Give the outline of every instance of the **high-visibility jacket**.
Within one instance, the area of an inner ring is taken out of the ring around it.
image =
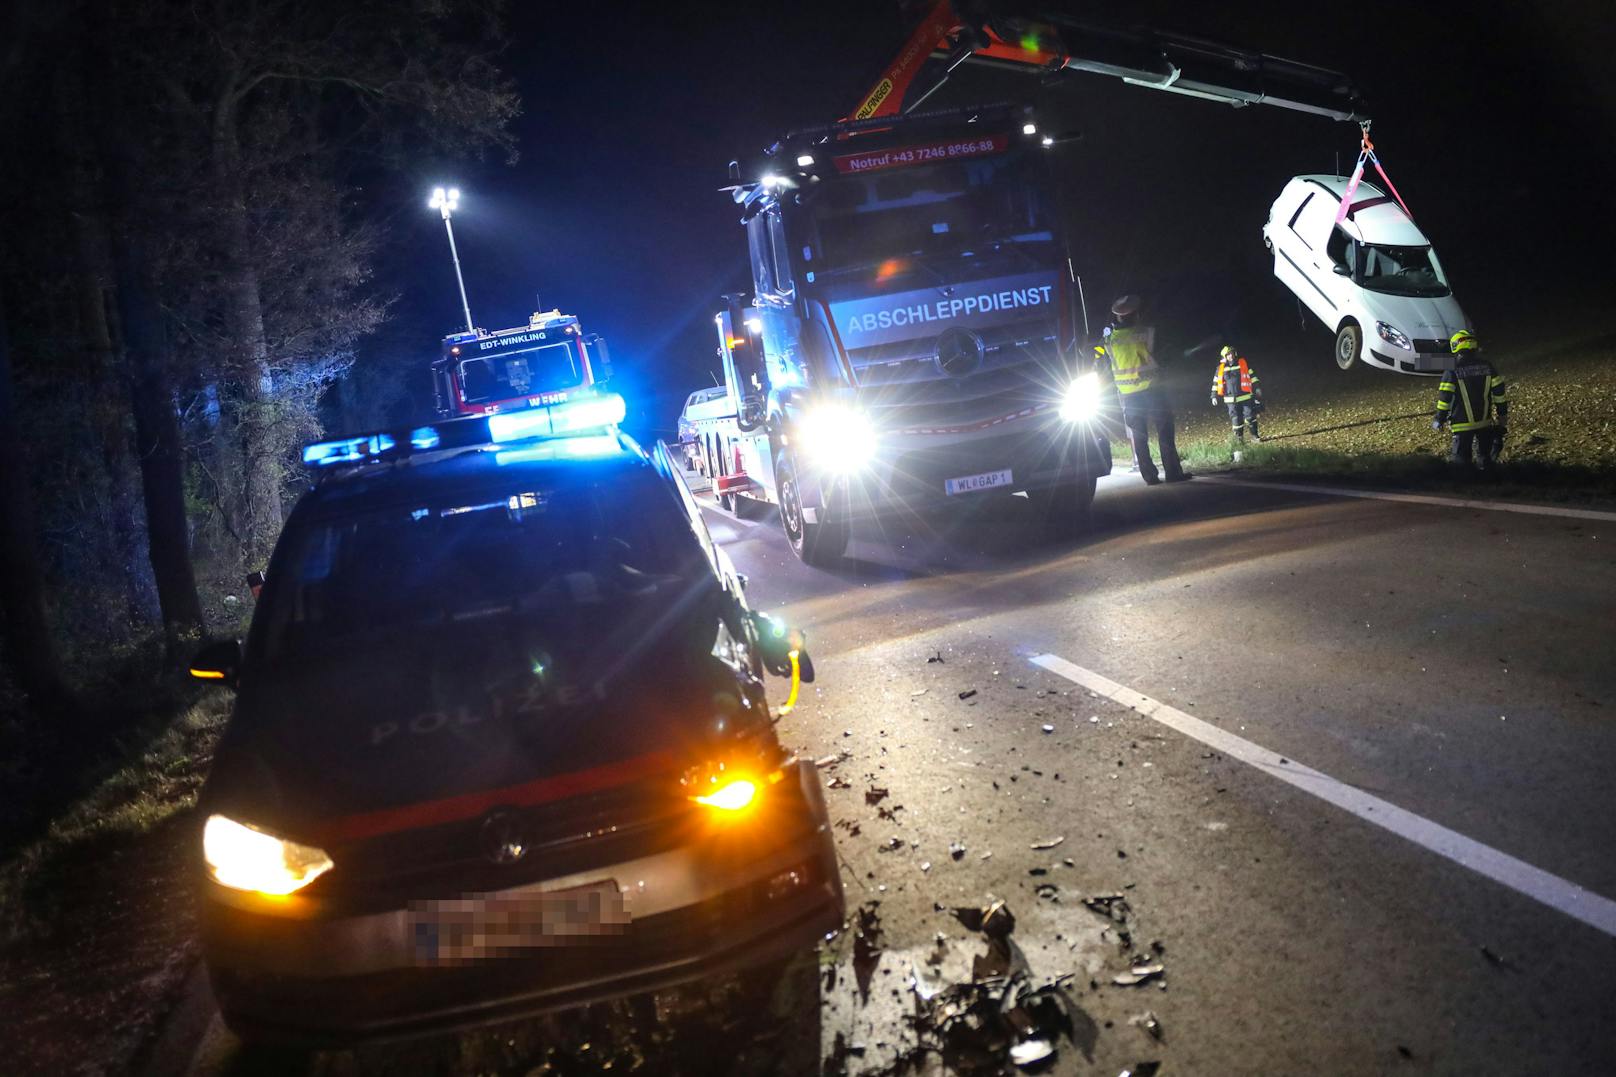
[[[1449,423],[1452,431],[1456,433],[1493,427],[1504,421],[1508,409],[1507,385],[1488,361],[1476,360],[1451,368],[1444,375],[1439,387],[1436,418]],[[1497,423],[1493,418],[1496,409]]]
[[[1234,360],[1220,359],[1212,384],[1212,394],[1221,397],[1225,403],[1238,403],[1250,400],[1259,382],[1259,378],[1243,356]]]
[[[1128,395],[1148,388],[1151,383],[1150,373],[1154,370],[1155,364],[1149,350],[1149,340],[1146,330],[1130,327],[1120,327],[1112,330],[1107,340],[1106,349],[1109,355],[1113,379],[1119,394]]]

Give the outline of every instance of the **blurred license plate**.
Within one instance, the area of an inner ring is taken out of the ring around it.
[[[629,922],[623,896],[614,880],[588,886],[548,892],[518,891],[467,896],[459,899],[416,903],[409,914],[416,963],[428,965],[453,964],[524,953],[536,949],[587,944],[623,934]]]
[[[1012,472],[1008,469],[961,477],[946,479],[945,490],[948,496],[974,492],[990,488],[1010,485],[1012,481]]]

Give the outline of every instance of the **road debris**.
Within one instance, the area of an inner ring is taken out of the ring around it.
[[[1008,1065],[1040,1071],[1056,1059],[1059,1039],[1073,1037],[1072,1005],[1063,992],[1070,975],[1034,983],[1022,959],[1008,939],[1016,921],[1002,900],[983,907],[933,907],[950,913],[969,929],[987,936],[987,953],[975,957],[970,978],[951,983],[942,982],[934,969],[915,967],[908,982],[916,1000],[916,1012],[910,1022],[920,1043],[912,1058],[923,1052],[940,1056],[946,1071],[970,1075],[1004,1073]],[[939,955],[943,948],[943,936],[937,938]]]
[[[967,852],[967,848],[962,842],[956,841],[950,844],[949,851],[951,858],[956,861],[961,860]]]
[[[958,698],[962,700],[968,699],[977,695],[977,689],[968,689],[958,693]]]
[[[1048,734],[1053,734],[1055,727],[1051,724],[1044,723],[1041,727],[1042,732],[1047,735]]]
[[[930,664],[934,663],[941,664],[945,662],[939,650],[934,653],[934,655],[927,658],[927,663]]]
[[[857,909],[854,926],[853,967],[856,982],[863,1002],[868,1003],[869,986],[884,947],[883,931],[879,911],[880,899],[873,899],[864,903]]]
[[[1128,1020],[1129,1024],[1139,1028],[1158,1041],[1162,1039],[1163,1033],[1161,1022],[1154,1012],[1148,1010],[1142,1013],[1130,1016]]]
[[[851,783],[845,779],[837,775],[833,775],[827,784],[828,788],[835,789],[840,789],[851,788]]]
[[[1052,838],[1042,839],[1031,844],[1030,849],[1040,851],[1052,849],[1062,844],[1065,840],[1064,836],[1057,836]]]
[[[890,790],[884,787],[876,786],[872,784],[866,791],[864,795],[865,799],[867,805],[873,806],[878,804],[884,799],[890,795]]]
[[[1118,974],[1113,977],[1113,984],[1120,986],[1133,986],[1146,982],[1164,973],[1164,966],[1159,962],[1135,963],[1128,972]]]
[[[1121,1071],[1117,1077],[1154,1077],[1159,1072],[1161,1065],[1160,1061],[1141,1061],[1130,1068]]]

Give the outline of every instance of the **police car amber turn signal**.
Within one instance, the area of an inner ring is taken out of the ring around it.
[[[197,655],[192,672],[236,688],[237,702],[203,793],[201,942],[214,993],[227,1025],[248,1039],[321,1044],[412,1034],[597,1000],[788,956],[839,927],[845,909],[820,785],[813,764],[796,761],[776,740],[762,674],[813,677],[800,637],[748,608],[739,579],[713,541],[665,448],[645,451],[616,429],[623,403],[609,393],[549,407],[321,443],[304,450],[319,479],[294,510],[276,547],[246,644],[215,643]]]

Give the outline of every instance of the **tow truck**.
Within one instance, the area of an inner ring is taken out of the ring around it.
[[[980,62],[1052,78],[1065,71],[1104,74],[1135,85],[1241,106],[1265,104],[1343,120],[1362,121],[1363,102],[1348,79],[1335,72],[1192,37],[1088,25],[1060,16],[1011,14],[997,6],[938,0],[854,112],[837,123],[791,131],[747,165],[732,161],[727,191],[740,208],[750,254],[753,291],[728,297],[716,320],[729,407],[698,431],[715,495],[728,504],[740,496],[775,503],[793,550],[811,565],[833,562],[846,550],[851,521],[861,516],[1024,492],[1058,522],[1080,525],[1112,461],[1100,414],[1103,395],[1092,365],[1075,255],[1059,219],[1048,150],[1066,139],[1044,128],[1031,108],[1013,104],[917,110],[965,62]],[[922,90],[915,83],[929,57],[941,61]]]
[[[501,411],[558,404],[610,378],[610,353],[602,336],[586,333],[577,317],[554,309],[533,313],[527,325],[493,332],[478,330],[452,334],[442,339],[442,356],[432,364],[437,415],[442,418],[496,414]]]

